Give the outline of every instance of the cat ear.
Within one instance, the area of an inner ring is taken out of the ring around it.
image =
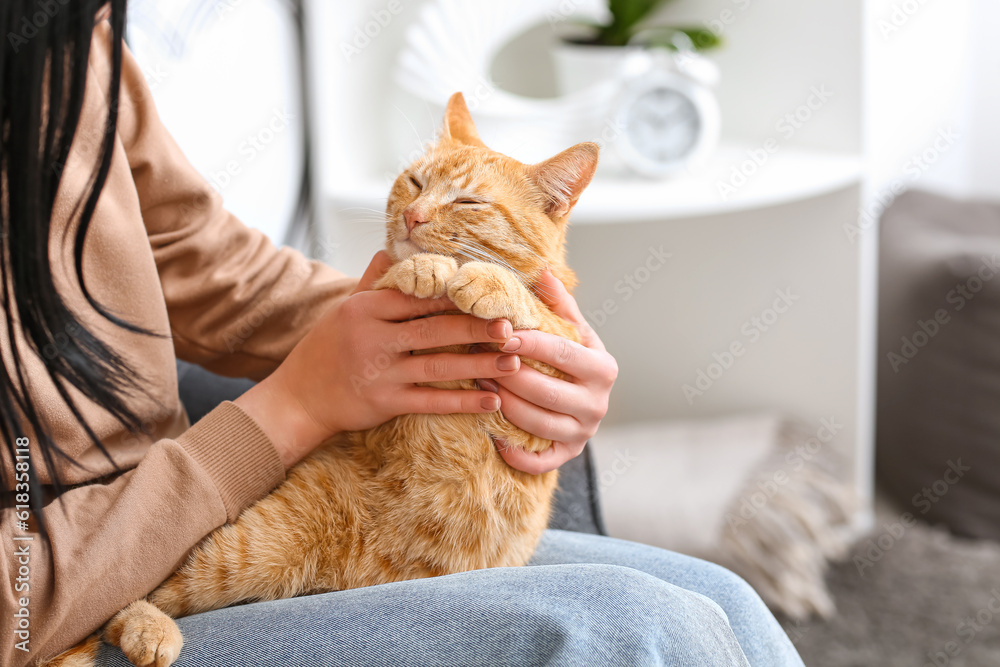
[[[442,134],[443,138],[450,139],[463,144],[485,147],[478,134],[462,93],[457,91],[450,98],[446,109]]]
[[[576,203],[583,191],[591,181],[597,167],[599,155],[599,146],[589,141],[574,146],[543,162],[536,164],[529,168],[532,177],[548,198],[546,213],[553,219],[558,219],[566,216]]]

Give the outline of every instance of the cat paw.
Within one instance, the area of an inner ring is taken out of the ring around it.
[[[176,661],[184,642],[179,629],[173,620],[166,617],[162,621],[143,624],[133,624],[125,628],[122,634],[120,647],[127,658],[138,667],[146,667],[152,665],[156,667],[167,667]]]
[[[421,253],[412,256],[393,265],[378,283],[376,288],[394,288],[406,294],[421,298],[437,298],[445,295],[448,282],[456,273],[458,266],[454,258],[430,253]]]
[[[105,638],[108,642],[119,646],[130,662],[138,667],[167,667],[176,661],[183,645],[183,639],[180,631],[174,620],[152,605],[144,601],[138,601],[118,614],[108,625],[105,632]]]
[[[449,298],[462,311],[484,319],[507,318],[516,329],[536,328],[538,324],[537,318],[534,314],[532,299],[526,288],[507,270],[496,265],[482,262],[470,262],[463,265],[449,282],[447,292]]]

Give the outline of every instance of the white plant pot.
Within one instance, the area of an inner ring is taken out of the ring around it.
[[[554,67],[559,94],[566,95],[580,91],[598,82],[618,76],[628,50],[624,47],[578,44],[561,41],[553,48]]]

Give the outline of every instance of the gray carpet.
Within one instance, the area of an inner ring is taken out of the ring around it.
[[[1000,543],[963,540],[921,524],[906,528],[898,540],[884,527],[856,543],[848,560],[833,566],[827,578],[839,612],[832,620],[797,623],[783,618],[782,623],[808,667],[992,667],[1000,667]]]

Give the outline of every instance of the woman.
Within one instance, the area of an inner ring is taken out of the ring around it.
[[[0,265],[4,281],[0,406],[4,494],[0,538],[12,561],[0,577],[1,626],[0,664],[17,666],[53,656],[81,640],[129,602],[145,595],[182,563],[190,547],[279,484],[288,468],[337,431],[370,428],[399,414],[502,411],[516,425],[556,443],[538,456],[515,450],[500,452],[510,465],[533,474],[553,469],[579,453],[605,413],[616,366],[563,287],[549,275],[542,286],[553,308],[586,330],[585,346],[461,315],[410,322],[416,316],[447,309],[448,303],[368,290],[389,264],[385,254],[377,255],[359,282],[270,242],[228,214],[161,125],[138,67],[122,44],[125,0],[7,0],[0,21],[6,43],[2,62],[2,249]],[[734,575],[707,563],[622,541],[549,531],[529,567],[483,571],[220,610],[180,620],[186,643],[179,664],[579,664],[802,665],[790,643],[753,591]],[[413,349],[501,341],[507,350],[553,364],[576,379],[562,382],[519,367],[516,354],[497,353],[441,358],[448,379],[480,378],[485,391],[447,391],[414,386],[431,378],[397,341],[416,340]],[[254,388],[190,426],[177,396],[176,358],[225,374],[260,379]],[[351,383],[367,360],[386,352],[392,363],[359,391]],[[107,650],[102,664],[125,664],[120,651]]]

